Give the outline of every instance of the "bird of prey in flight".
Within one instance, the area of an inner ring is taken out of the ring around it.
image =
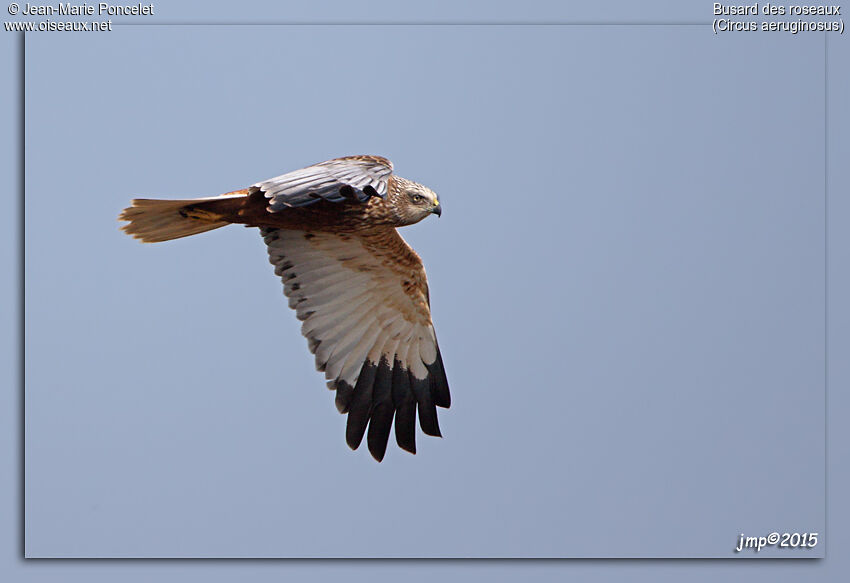
[[[441,215],[439,197],[427,187],[394,175],[392,162],[380,156],[360,155],[334,159],[257,183],[253,186],[214,197],[183,200],[137,199],[119,215],[125,232],[145,242],[160,242],[197,234],[235,223],[258,228],[268,248],[269,259],[284,282],[284,292],[302,325],[301,330],[330,389],[336,390],[335,403],[340,413],[347,413],[346,442],[355,450],[366,434],[369,451],[376,460],[383,460],[393,423],[399,447],[414,454],[417,410],[421,429],[426,435],[440,436],[436,407],[450,407],[449,389],[431,317],[428,286],[422,261],[395,228],[416,223],[432,214]]]

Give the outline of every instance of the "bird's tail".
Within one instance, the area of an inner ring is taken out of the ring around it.
[[[144,242],[161,242],[197,234],[225,226],[230,222],[223,219],[222,215],[215,212],[215,205],[205,203],[219,201],[223,198],[241,198],[246,196],[241,192],[208,198],[176,200],[134,199],[131,206],[124,209],[118,219],[129,222],[121,227],[128,234]]]

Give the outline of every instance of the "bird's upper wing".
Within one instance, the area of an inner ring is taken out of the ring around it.
[[[271,263],[284,282],[284,292],[302,324],[302,332],[316,358],[317,369],[325,372],[329,388],[336,390],[336,404],[341,413],[348,413],[346,441],[355,450],[361,442],[368,424],[367,442],[370,452],[379,461],[383,458],[394,417],[396,441],[405,450],[415,453],[416,410],[423,433],[440,436],[436,407],[450,407],[449,390],[431,318],[426,277],[421,260],[393,228],[366,234],[348,234],[264,228],[261,232],[267,245]]]
[[[333,202],[348,200],[366,201],[372,196],[386,197],[388,181],[393,169],[391,162],[383,157],[362,155],[334,159],[291,172],[253,185],[261,191],[270,199],[268,210],[275,212],[290,207],[297,207],[309,205],[323,199]]]

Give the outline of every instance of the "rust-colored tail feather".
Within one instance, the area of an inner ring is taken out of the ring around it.
[[[230,223],[220,219],[220,215],[192,206],[200,202],[196,200],[177,200],[133,199],[131,207],[126,208],[119,216],[119,220],[130,221],[121,228],[128,234],[144,242],[160,242],[188,236],[219,228]]]

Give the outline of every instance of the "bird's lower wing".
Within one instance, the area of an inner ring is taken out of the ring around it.
[[[268,247],[270,261],[284,281],[284,292],[302,324],[302,332],[316,358],[317,369],[325,372],[329,388],[336,390],[336,404],[341,413],[348,413],[346,439],[350,447],[357,449],[368,427],[367,442],[371,453],[379,462],[384,455],[394,419],[397,444],[403,449],[415,453],[416,412],[424,434],[440,436],[436,407],[450,407],[449,390],[431,318],[425,272],[419,257],[404,241],[395,229],[386,229],[366,234],[315,232],[265,228],[261,232]]]

